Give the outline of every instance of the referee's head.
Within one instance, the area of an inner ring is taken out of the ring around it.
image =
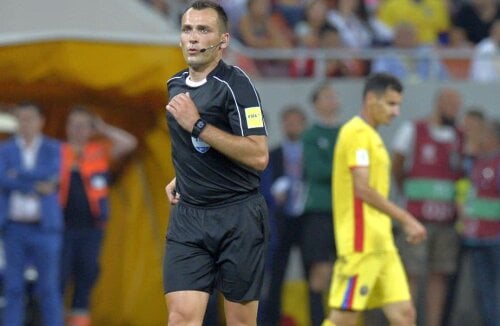
[[[212,1],[208,0],[196,0],[191,3],[184,12],[184,13],[190,9],[198,10],[211,9],[215,10],[217,13],[220,31],[222,33],[227,33],[229,28],[228,17],[225,11],[222,6]]]

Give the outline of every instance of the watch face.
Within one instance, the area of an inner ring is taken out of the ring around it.
[[[206,123],[202,120],[198,120],[196,124],[196,127],[199,128],[203,128],[205,124]]]

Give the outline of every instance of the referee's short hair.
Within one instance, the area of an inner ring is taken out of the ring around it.
[[[191,3],[186,9],[183,14],[184,14],[191,8],[195,10],[212,9],[216,11],[217,13],[219,22],[223,33],[227,32],[229,28],[228,17],[223,7],[217,3],[213,1],[207,0],[198,0],[191,2]]]

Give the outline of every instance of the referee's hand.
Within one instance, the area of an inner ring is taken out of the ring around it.
[[[178,203],[180,199],[180,195],[176,190],[176,178],[175,178],[165,187],[165,191],[171,205],[174,205]]]
[[[170,101],[166,106],[166,110],[170,113],[181,127],[187,131],[191,133],[192,130],[195,123],[200,117],[198,110],[195,104],[191,98],[189,92],[184,93],[180,93],[173,97]]]

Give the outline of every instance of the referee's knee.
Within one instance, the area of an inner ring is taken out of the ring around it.
[[[200,319],[195,316],[194,317],[192,313],[188,313],[187,311],[169,310],[168,317],[168,325],[170,326],[191,325],[202,325],[202,319]],[[199,320],[199,322],[196,321]]]

